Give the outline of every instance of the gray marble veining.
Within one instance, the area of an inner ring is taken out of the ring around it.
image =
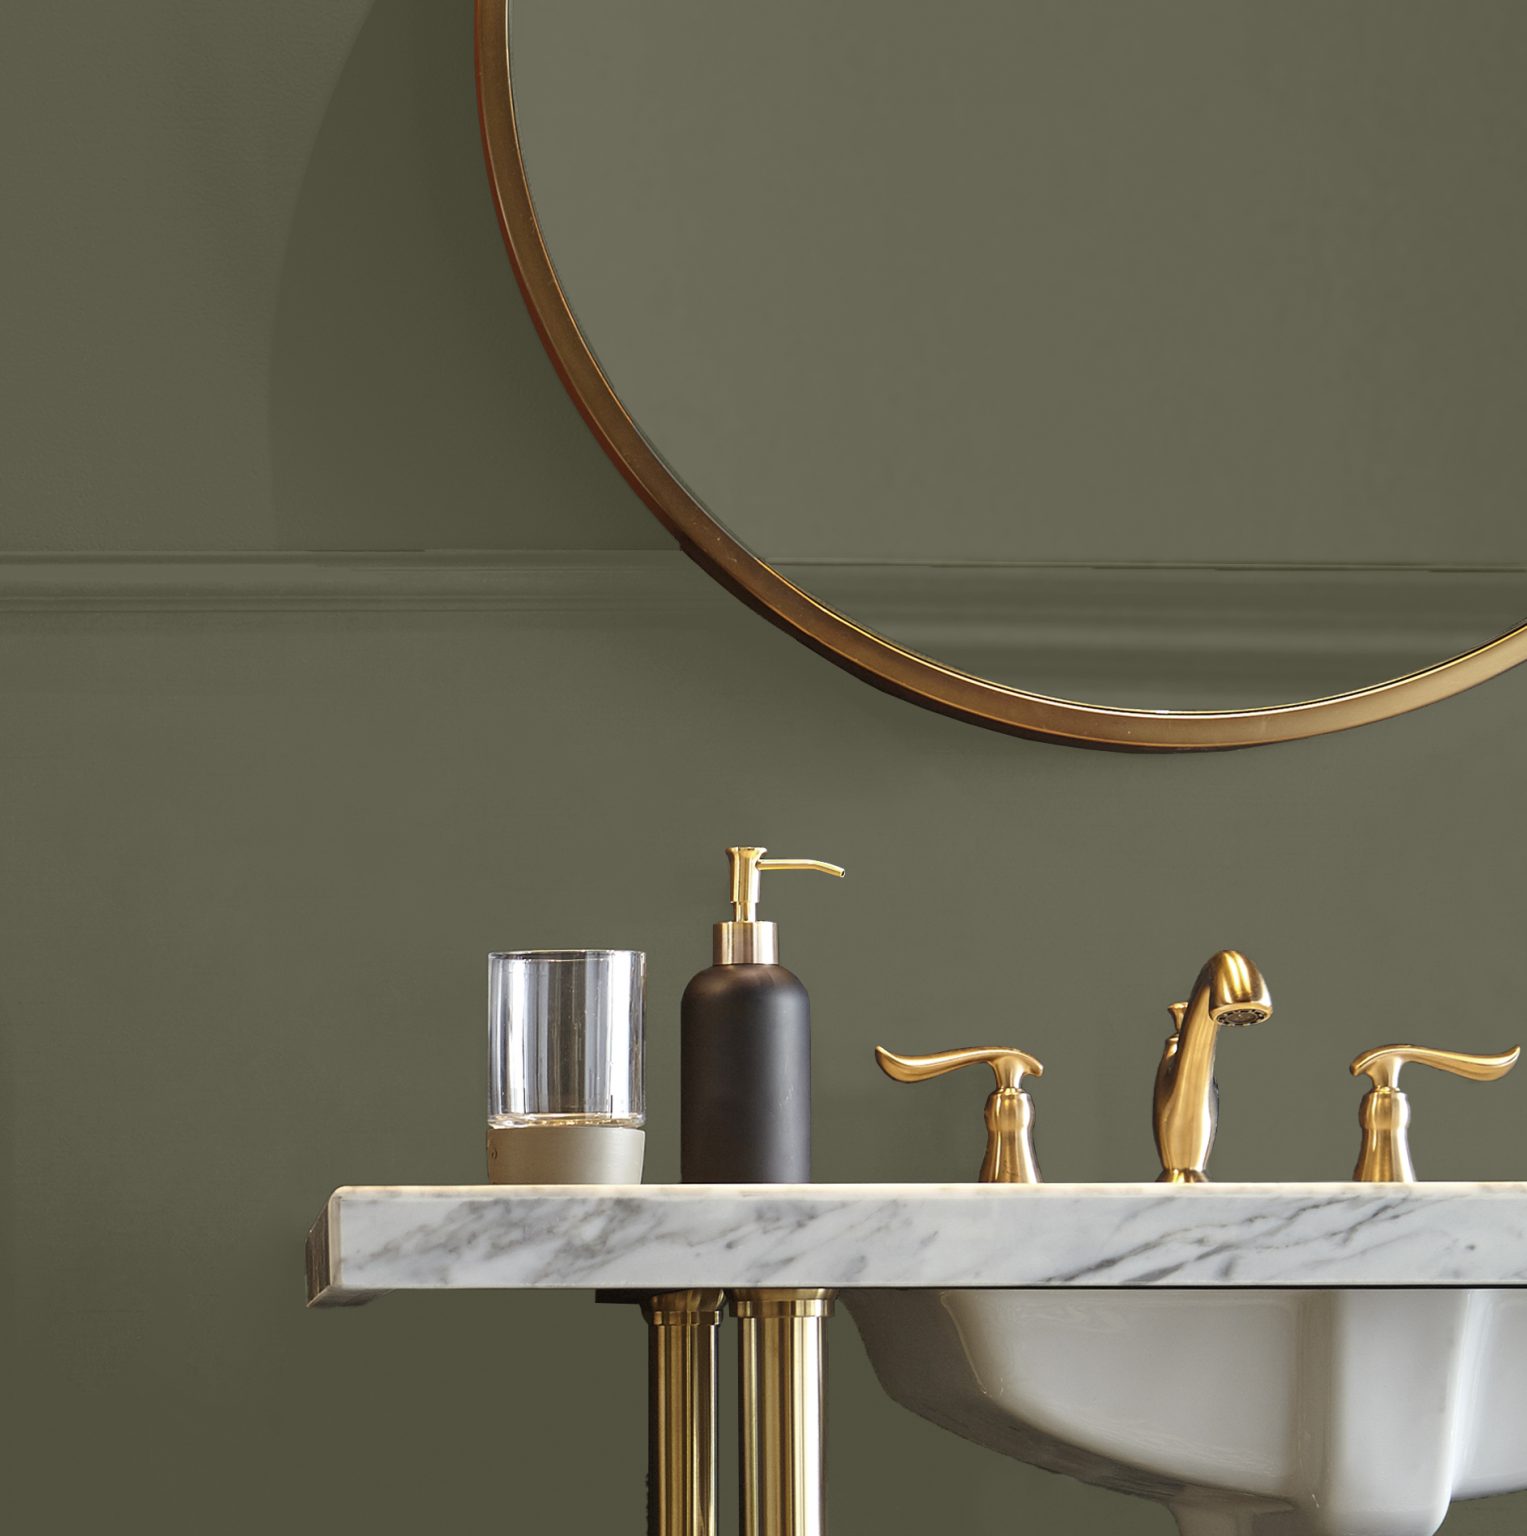
[[[308,1237],[309,1298],[318,1305],[347,1304],[394,1289],[568,1288],[661,1289],[691,1286],[1012,1287],[1527,1286],[1527,1183],[1381,1185],[1334,1183],[1173,1187],[1145,1184],[1002,1186],[973,1185],[647,1186],[622,1187],[356,1186],[336,1189]]]

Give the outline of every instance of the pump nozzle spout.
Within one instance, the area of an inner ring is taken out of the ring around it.
[[[837,865],[814,859],[765,858],[766,849],[761,847],[732,847],[727,849],[731,878],[731,901],[734,922],[756,921],[761,871],[814,871],[842,878],[846,871]]]

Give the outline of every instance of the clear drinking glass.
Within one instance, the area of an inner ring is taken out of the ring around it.
[[[645,1111],[643,1065],[644,953],[619,950],[542,950],[490,954],[488,1146],[490,1177],[496,1182],[635,1182],[640,1176]]]

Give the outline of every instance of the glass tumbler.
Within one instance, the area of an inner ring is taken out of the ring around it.
[[[488,1172],[492,1183],[533,1184],[619,1184],[640,1182],[644,1150],[643,1026],[645,954],[626,950],[536,950],[490,954]]]

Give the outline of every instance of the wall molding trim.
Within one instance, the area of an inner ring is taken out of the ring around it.
[[[783,574],[856,622],[966,672],[1057,696],[1149,708],[1230,708],[1325,696],[1397,677],[1474,649],[1527,620],[1527,570],[1507,567],[1177,564],[889,565],[824,562],[780,565]]]
[[[1397,641],[1433,647],[1458,642],[1465,650],[1527,620],[1527,570],[1521,567],[1318,564],[1293,565],[1209,563],[1019,564],[880,563],[825,561],[779,563],[780,572],[838,610],[894,636],[917,633],[935,646],[1055,645],[1096,650],[1141,643],[1197,648],[1211,638],[1223,647],[1262,649],[1277,635],[1279,647],[1389,651]]]
[[[447,611],[617,612],[661,606],[669,610],[711,609],[727,600],[677,549],[646,551],[512,551],[145,553],[0,553],[0,612],[120,612]]]
[[[1155,707],[1204,707],[1242,700],[1247,683],[1269,699],[1313,696],[1398,675],[1481,645],[1527,617],[1527,572],[1519,568],[1424,568],[1411,566],[1017,565],[885,564],[835,561],[781,563],[780,573],[841,613],[915,651],[975,674],[1069,697],[1135,696]],[[671,621],[719,614],[732,600],[677,549],[633,551],[0,553],[0,614],[456,612],[507,613],[578,622],[578,616]]]

